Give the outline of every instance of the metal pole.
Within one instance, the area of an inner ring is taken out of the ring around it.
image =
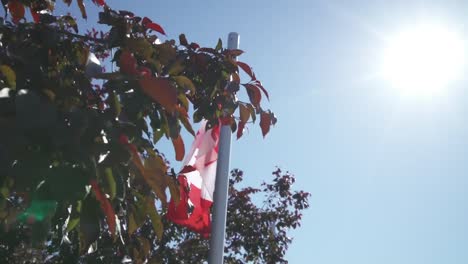
[[[220,135],[218,155],[215,187],[213,201],[213,209],[211,233],[210,247],[208,261],[209,264],[222,264],[223,260],[225,237],[226,220],[227,210],[228,186],[231,138],[231,127],[228,125],[222,125]],[[228,49],[239,49],[239,33],[231,32],[228,37]]]

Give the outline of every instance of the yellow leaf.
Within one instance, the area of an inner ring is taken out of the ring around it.
[[[169,189],[171,197],[171,198],[174,202],[176,206],[179,204],[180,198],[179,186],[177,185],[176,180],[172,179],[173,178],[168,178],[167,182]]]
[[[12,68],[10,66],[6,65],[1,65],[0,68],[0,72],[4,75],[6,79],[10,89],[16,89],[16,75]]]
[[[148,239],[139,236],[138,238],[137,238],[140,244],[140,252],[142,256],[147,257],[148,257],[151,252],[150,244],[148,240]]]
[[[196,89],[194,85],[191,80],[184,76],[175,76],[173,78],[177,84],[179,86],[183,88],[188,91],[190,91],[191,94],[194,94],[196,91]]]
[[[48,89],[45,89],[41,91],[52,101],[54,101],[56,96],[54,92]]]
[[[168,71],[168,74],[172,76],[174,75],[178,75],[183,71],[185,67],[182,60],[178,60],[171,64],[171,65]]]
[[[155,154],[153,150],[149,151],[148,149],[149,157],[145,161],[145,168],[144,179],[164,205],[168,204],[167,203],[167,196],[165,192],[167,186],[167,182],[166,178],[169,177],[166,175],[167,167],[163,160],[160,156]]]
[[[163,235],[163,225],[160,214],[158,213],[154,203],[154,202],[153,198],[147,197],[146,202],[146,209],[147,213],[150,217],[152,224],[154,230],[159,240],[161,240]]]
[[[153,53],[153,47],[150,42],[149,42],[144,38],[130,38],[125,40],[125,44],[126,46],[131,52],[136,53],[143,57],[143,58],[148,59],[152,57]]]
[[[189,103],[187,97],[184,93],[179,93],[178,98],[179,101],[182,106],[186,109],[190,108],[189,107]]]
[[[135,219],[133,213],[130,213],[128,217],[128,231],[129,235],[131,235],[136,231],[137,227]]]
[[[249,119],[250,115],[250,111],[248,107],[243,104],[239,104],[240,120],[241,122],[246,123]]]
[[[79,222],[79,218],[72,218],[74,219],[70,219],[66,228],[66,231],[69,232],[75,228]]]
[[[176,58],[177,52],[174,46],[171,45],[171,43],[167,42],[156,46],[156,49],[158,53],[158,58],[160,62],[164,65],[169,65],[167,64]]]

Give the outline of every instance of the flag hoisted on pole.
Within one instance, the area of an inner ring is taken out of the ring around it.
[[[171,198],[168,209],[167,218],[177,224],[183,225],[190,229],[199,233],[206,238],[210,236],[210,248],[208,262],[211,264],[219,264],[223,262],[226,222],[230,155],[231,137],[231,128],[230,124],[224,124],[221,117],[221,124],[213,126],[211,129],[206,130],[206,121],[203,121],[193,143],[190,151],[183,161],[182,169],[178,178],[180,186],[180,200],[177,205]],[[239,45],[239,33],[230,33],[228,37],[228,49],[238,49]]]
[[[225,239],[226,220],[227,210],[228,185],[230,157],[231,139],[231,129],[230,125],[222,124],[220,133],[218,157],[218,161],[216,173],[216,181],[215,185],[214,198],[212,222],[209,256],[208,261],[209,264],[219,264],[223,263],[223,259]],[[228,49],[239,49],[239,42],[240,38],[239,34],[235,32],[231,32],[228,36]]]

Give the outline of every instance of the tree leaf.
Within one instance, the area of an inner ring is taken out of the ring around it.
[[[244,123],[244,124],[249,120],[250,116],[250,111],[248,107],[243,104],[239,104],[240,120],[240,122]]]
[[[145,159],[145,174],[143,175],[144,179],[165,206],[167,202],[167,197],[165,191],[167,187],[167,167],[163,159],[152,150],[148,148],[148,155],[149,157]]]
[[[33,19],[35,23],[39,23],[40,21],[40,19],[41,15],[32,8],[30,8],[30,12]]]
[[[106,4],[104,0],[92,0],[94,3],[100,6],[105,6]]]
[[[256,107],[260,107],[261,98],[261,94],[260,89],[256,86],[249,83],[245,84],[241,84],[247,89],[247,93],[252,104]]]
[[[264,138],[268,133],[270,129],[271,123],[271,114],[268,112],[262,112],[260,116],[260,125],[262,132]]]
[[[129,38],[125,40],[125,45],[128,49],[129,51],[135,53],[133,54],[137,54],[147,60],[151,58],[154,52],[154,49],[152,45],[146,38],[141,37],[139,38]]]
[[[133,212],[129,214],[128,215],[128,231],[129,235],[135,234],[134,233],[137,229],[138,228],[137,226]]]
[[[88,196],[83,202],[81,210],[79,223],[80,225],[79,233],[80,249],[81,254],[85,253],[88,249],[91,244],[98,239],[100,230],[98,211],[99,206],[95,200]]]
[[[189,45],[187,40],[185,34],[181,34],[180,33],[179,38],[180,45],[187,46]]]
[[[79,8],[82,15],[82,18],[86,19],[87,17],[87,15],[85,5],[83,1],[84,0],[77,0],[77,4]]]
[[[113,208],[109,201],[101,191],[96,181],[97,180],[91,180],[90,183],[91,187],[94,192],[97,201],[99,201],[102,210],[106,217],[108,226],[112,236],[115,236],[115,230],[116,226],[115,213]]]
[[[254,79],[253,84],[256,86],[261,89],[269,101],[269,95],[267,91],[263,86],[259,80],[255,80]]]
[[[247,106],[250,112],[251,117],[253,122],[255,123],[256,119],[256,113],[255,109],[252,104],[247,104]]]
[[[77,201],[76,204],[73,205],[72,208],[71,212],[69,216],[69,220],[66,229],[66,231],[69,232],[75,228],[78,225],[80,218],[81,209],[82,205],[82,201]]]
[[[12,21],[16,24],[18,24],[20,20],[24,18],[25,12],[25,8],[23,4],[18,0],[10,0],[8,3],[8,9],[10,13],[12,16]]]
[[[157,237],[158,237],[158,240],[161,240],[163,235],[163,225],[161,217],[157,210],[155,206],[154,199],[150,198],[152,197],[147,197],[146,200],[146,211],[150,218],[152,223],[153,228]]]
[[[163,106],[167,111],[172,112],[175,110],[175,106],[177,102],[177,93],[176,89],[167,78],[163,78],[147,77],[139,81],[141,87],[144,93]]]
[[[0,71],[5,77],[7,81],[7,83],[10,87],[9,88],[13,90],[16,89],[16,74],[12,68],[10,66],[6,65],[1,65],[0,67]]]
[[[238,73],[237,72],[233,72],[231,76],[232,76],[232,82],[236,83],[238,86],[240,83],[240,78]]]
[[[173,63],[172,63],[170,67],[169,66],[168,74],[172,76],[177,75],[178,75],[185,69],[185,65],[183,64],[183,60],[177,60]]]
[[[196,90],[195,86],[194,85],[190,79],[184,76],[175,76],[173,78],[177,84],[179,86],[183,88],[187,91],[190,91],[190,94],[195,94]]]
[[[237,65],[243,69],[245,73],[246,73],[250,76],[252,80],[256,80],[255,75],[252,70],[250,66],[247,64],[243,62],[237,61]]]
[[[107,185],[109,192],[110,199],[113,200],[116,196],[116,181],[115,181],[112,169],[108,167],[104,169],[104,173]]]
[[[223,52],[227,55],[235,57],[239,56],[245,52],[239,49],[233,49],[231,50],[226,50]]]
[[[147,17],[144,17],[142,21],[142,25],[147,29],[150,29],[160,33],[164,35],[166,35],[165,31],[163,29],[159,24],[152,22],[152,20]]]
[[[128,74],[134,75],[138,74],[137,67],[137,62],[135,58],[132,53],[126,50],[123,50],[120,55],[119,59],[119,63],[118,65],[121,71],[122,72]]]
[[[237,139],[240,139],[242,137],[244,128],[245,126],[245,122],[239,121],[239,123],[237,129]]]
[[[182,161],[184,157],[185,153],[185,149],[183,140],[179,133],[178,138],[172,139],[172,142],[175,150],[176,156],[176,160],[178,161]]]
[[[194,136],[195,136],[195,131],[194,131],[188,118],[188,114],[186,109],[185,108],[180,106],[176,106],[177,111],[179,114],[179,119],[180,121],[188,132]]]
[[[217,44],[215,48],[216,51],[220,51],[222,48],[222,42],[221,38],[219,38]]]

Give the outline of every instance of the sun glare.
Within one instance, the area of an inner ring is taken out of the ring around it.
[[[454,32],[440,26],[429,26],[425,25],[402,31],[389,39],[384,53],[383,72],[383,77],[394,87],[400,90],[402,94],[408,95],[427,96],[432,96],[442,91],[451,83],[461,77],[464,63],[464,41]]]

